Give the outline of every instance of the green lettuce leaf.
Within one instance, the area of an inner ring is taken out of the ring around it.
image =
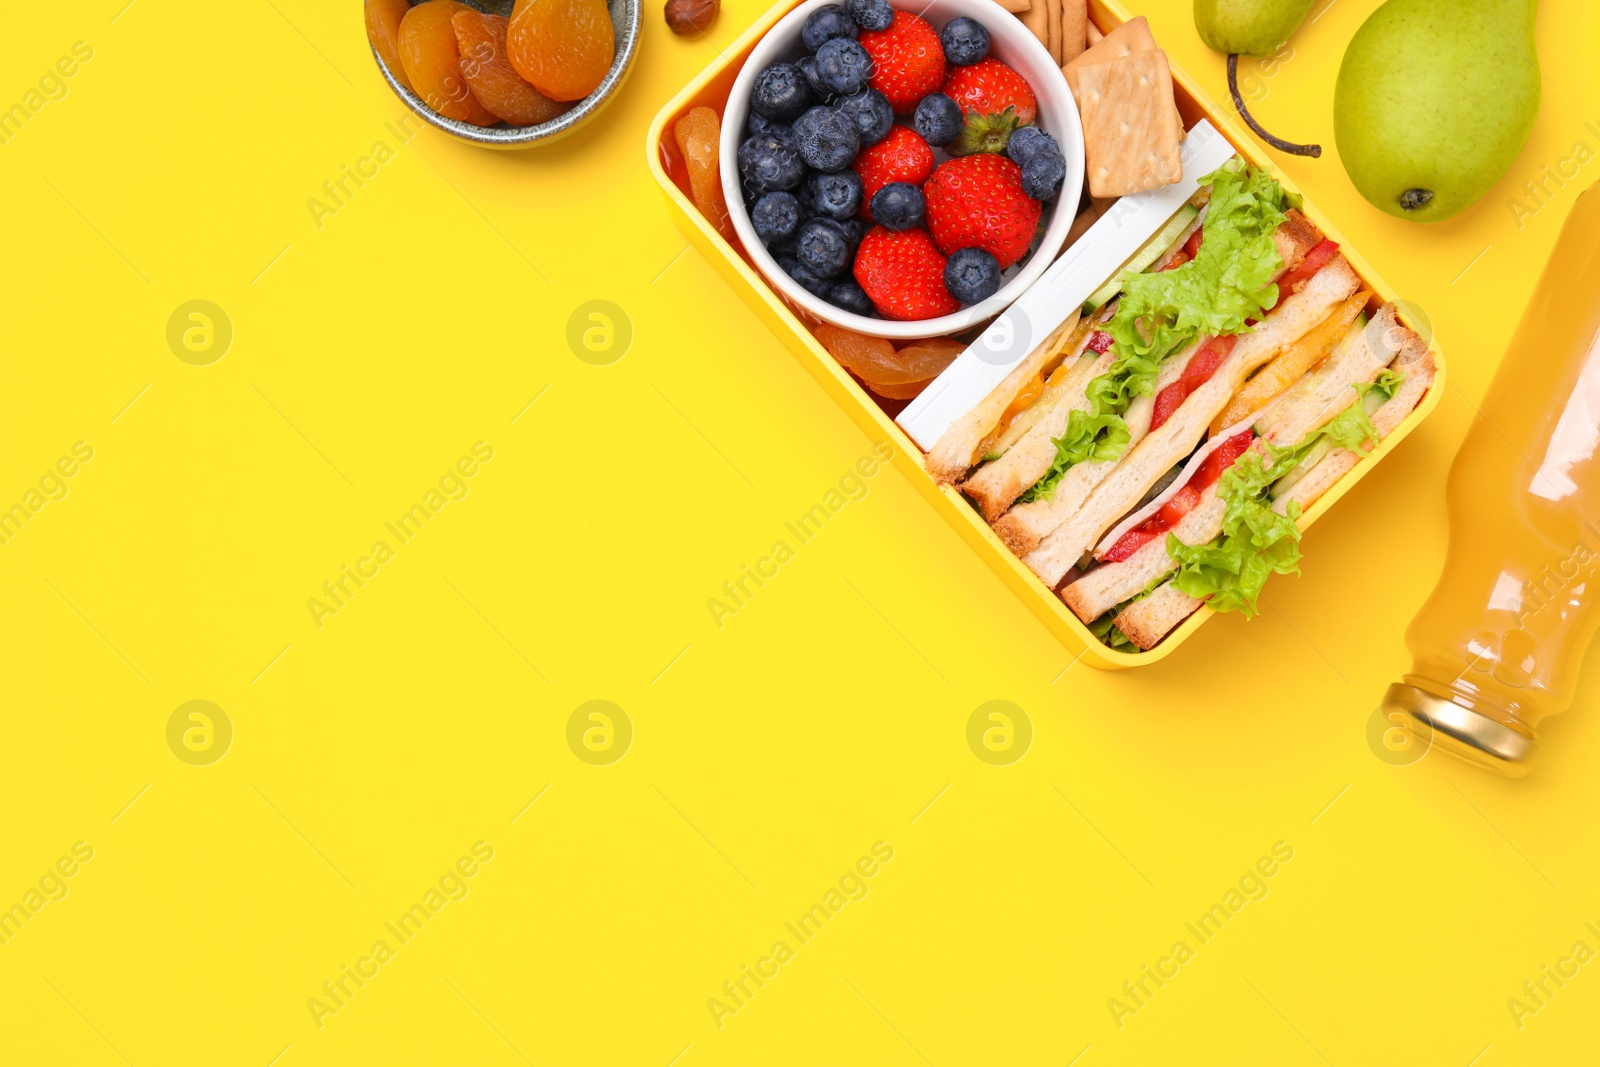
[[[1113,459],[1123,454],[1130,436],[1121,417],[1136,397],[1151,395],[1163,361],[1200,337],[1238,334],[1276,305],[1279,293],[1272,279],[1283,266],[1272,236],[1284,220],[1285,193],[1272,176],[1235,158],[1199,182],[1212,188],[1200,248],[1194,259],[1168,272],[1125,274],[1118,308],[1105,329],[1112,336],[1115,360],[1106,372],[1089,383],[1086,391],[1092,406],[1085,418],[1071,420],[1057,443],[1058,458],[1030,499],[1048,498],[1065,469],[1088,458]]]
[[[1057,453],[1047,473],[1018,499],[1024,503],[1041,499],[1052,500],[1061,479],[1069,468],[1083,461],[1116,459],[1127,446],[1130,434],[1125,422],[1114,414],[1093,415],[1082,410],[1072,410],[1063,438],[1056,439]]]
[[[1355,383],[1354,388],[1363,400],[1370,394],[1377,393],[1385,401],[1393,398],[1401,384],[1405,379],[1405,373],[1385,368],[1372,383]]]
[[[1206,601],[1215,611],[1240,611],[1247,619],[1257,614],[1256,601],[1271,574],[1298,574],[1301,507],[1291,500],[1285,515],[1278,515],[1262,497],[1265,489],[1299,462],[1317,435],[1312,435],[1303,445],[1281,450],[1266,444],[1265,451],[1248,450],[1219,479],[1218,492],[1225,502],[1222,535],[1207,544],[1191,546],[1168,534],[1167,551],[1180,565],[1172,583],[1185,594]]]

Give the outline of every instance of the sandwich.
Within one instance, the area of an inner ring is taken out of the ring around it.
[[[1426,343],[1373,297],[1335,242],[1326,238],[1270,175],[1235,156],[1198,181],[1198,191],[1102,286],[932,445],[924,463],[936,479],[959,489],[1016,555],[1107,645],[1148,650],[1203,604],[1251,616],[1268,575],[1298,572],[1300,519],[1306,509],[1410,414],[1432,383],[1434,365]]]

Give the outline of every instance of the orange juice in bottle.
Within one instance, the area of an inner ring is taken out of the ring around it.
[[[1386,692],[1384,717],[1438,748],[1509,776],[1519,777],[1526,772],[1541,720],[1570,706],[1584,652],[1600,623],[1600,190],[1596,185],[1580,196],[1476,418],[1450,470],[1447,493],[1451,537],[1442,576],[1405,636],[1414,661],[1411,672]]]

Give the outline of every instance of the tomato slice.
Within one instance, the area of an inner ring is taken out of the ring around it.
[[[1152,432],[1166,422],[1190,394],[1208,381],[1237,343],[1236,335],[1215,338],[1191,359],[1180,378],[1162,390],[1155,399],[1150,428]]]
[[[1216,483],[1224,472],[1249,448],[1254,438],[1254,430],[1247,428],[1225,441],[1211,453],[1192,477],[1188,485],[1202,490]]]
[[[1306,254],[1301,263],[1280,278],[1278,284],[1280,299],[1284,296],[1297,292],[1304,284],[1327,264],[1339,250],[1340,246],[1335,242],[1325,239]]]
[[[1086,345],[1087,349],[1099,354],[1103,354],[1109,350],[1113,343],[1113,338],[1108,332],[1101,330],[1096,330],[1090,337]]]
[[[1166,531],[1166,527],[1155,528],[1152,524],[1156,521],[1152,519],[1124,534],[1099,560],[1104,563],[1114,563],[1126,561],[1140,549]]]
[[[1191,257],[1184,251],[1180,250],[1161,268],[1162,272],[1169,271],[1182,266],[1190,261]]]
[[[1175,526],[1180,520],[1197,506],[1200,500],[1201,490],[1191,481],[1165,503],[1156,515],[1168,528]]]
[[[1247,429],[1226,440],[1211,453],[1181,489],[1165,502],[1159,510],[1143,523],[1125,533],[1099,560],[1105,564],[1125,561],[1150,542],[1168,532],[1199,504],[1203,490],[1216,483],[1220,477],[1250,446],[1254,438],[1253,430]]]
[[[1196,229],[1185,244],[1183,250],[1191,260],[1198,254],[1203,242],[1204,232],[1202,227]]]

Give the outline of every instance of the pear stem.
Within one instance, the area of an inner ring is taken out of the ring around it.
[[[1244,102],[1238,86],[1237,74],[1238,54],[1229,54],[1228,59],[1228,80],[1233,103],[1241,116],[1252,130],[1274,148],[1287,153],[1315,158],[1320,157],[1322,151],[1321,146],[1316,144],[1304,145],[1286,141],[1272,134],[1262,127],[1250,113]]]

